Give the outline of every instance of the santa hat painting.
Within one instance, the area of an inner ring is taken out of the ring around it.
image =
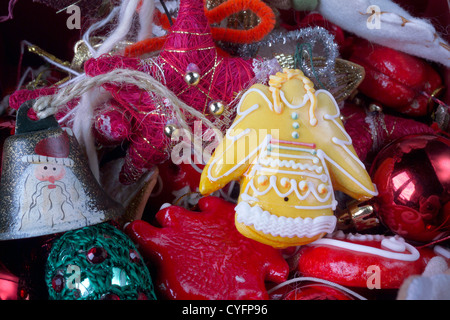
[[[23,156],[21,160],[24,162],[33,163],[35,164],[40,163],[56,164],[63,165],[67,167],[73,167],[74,161],[69,158],[70,148],[70,143],[68,135],[68,130],[70,134],[71,133],[70,129],[66,130],[63,130],[61,134],[55,137],[49,137],[45,138],[38,142],[35,148],[35,154],[27,155]]]

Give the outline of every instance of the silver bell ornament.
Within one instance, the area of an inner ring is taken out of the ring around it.
[[[96,180],[89,168],[87,160],[71,130],[61,128],[53,116],[35,121],[30,119],[27,113],[35,101],[31,100],[23,104],[17,112],[15,135],[9,137],[5,140],[3,152],[0,192],[0,240],[27,238],[58,233],[96,224],[117,218],[124,213],[124,208],[108,196]]]

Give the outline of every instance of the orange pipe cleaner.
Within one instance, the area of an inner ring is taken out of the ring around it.
[[[223,41],[242,44],[256,42],[263,39],[266,35],[272,31],[275,25],[275,15],[270,7],[260,0],[229,0],[210,10],[205,9],[205,14],[210,24],[218,23],[233,14],[246,10],[250,10],[258,16],[261,21],[254,27],[247,30],[242,30],[220,27],[211,27],[212,36],[215,41]],[[125,48],[125,56],[136,57],[144,54],[161,50],[165,42],[167,36],[161,36],[147,39],[137,42]],[[167,16],[159,11],[155,9],[154,23],[161,26],[164,30],[169,30],[171,27]],[[222,49],[219,53],[227,55]]]

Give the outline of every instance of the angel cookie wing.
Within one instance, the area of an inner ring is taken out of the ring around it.
[[[236,110],[236,117],[233,123],[227,131],[223,139],[216,148],[212,156],[203,170],[200,181],[199,190],[203,195],[207,195],[223,187],[232,180],[239,180],[244,174],[263,148],[270,142],[271,136],[270,130],[258,129],[258,122],[263,116],[264,110],[273,106],[269,98],[270,94],[268,87],[260,84],[255,84],[244,94],[239,103]]]
[[[318,157],[323,158],[326,162],[328,166],[330,176],[333,182],[333,186],[335,190],[339,190],[358,200],[366,200],[377,195],[376,188],[367,172],[365,167],[358,157],[352,144],[352,140],[345,130],[342,122],[340,118],[340,112],[335,100],[331,94],[325,90],[317,90],[315,93],[317,101],[316,114],[318,121],[316,125],[311,127],[312,134],[316,137],[315,141],[318,151]]]

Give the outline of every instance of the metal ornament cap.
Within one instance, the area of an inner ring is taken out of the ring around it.
[[[34,99],[24,103],[17,112],[16,125],[16,134],[5,140],[3,152],[0,192],[0,240],[20,239],[64,232],[96,224],[117,218],[124,213],[124,208],[118,203],[111,199],[96,180],[89,168],[87,160],[71,130],[61,128],[53,116],[35,121],[31,120],[27,115],[28,110],[32,107]]]

